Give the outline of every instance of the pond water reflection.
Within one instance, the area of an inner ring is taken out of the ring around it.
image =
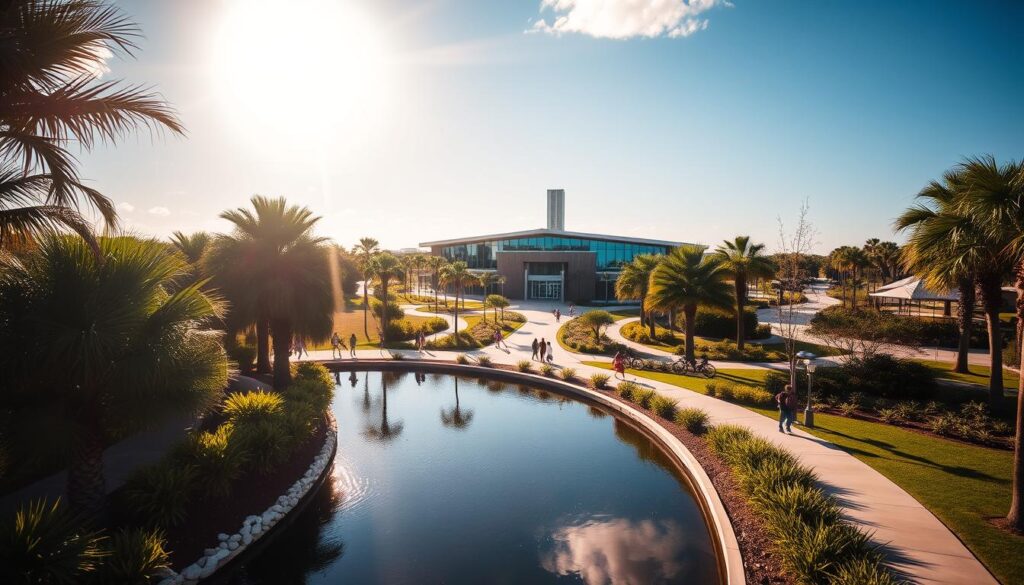
[[[331,478],[301,517],[227,580],[233,583],[350,583],[367,584],[584,583],[592,585],[715,583],[719,577],[707,527],[693,498],[660,451],[646,437],[601,408],[541,390],[493,381],[438,375],[362,372],[340,375],[333,408],[339,425],[338,453]]]

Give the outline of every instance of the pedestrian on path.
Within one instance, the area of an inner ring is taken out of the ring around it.
[[[780,410],[779,423],[779,432],[783,432],[783,428],[785,425],[785,432],[792,434],[791,426],[795,420],[795,413],[797,405],[797,398],[790,384],[786,384],[783,391],[778,394],[775,398]]]
[[[624,380],[626,379],[624,372],[624,360],[621,352],[617,351],[613,359],[613,369],[615,373],[615,377],[618,378],[621,374],[621,379]]]
[[[539,345],[539,353],[540,361],[545,362],[545,355],[548,347],[544,339],[545,338],[541,338]]]
[[[556,323],[560,323],[560,320],[561,314],[560,310],[556,308],[554,312]]]
[[[550,341],[548,341],[546,345],[547,357],[547,362],[549,363],[553,363],[553,349],[552,345]]]
[[[350,337],[350,342],[349,347],[350,357],[355,358],[356,356],[357,337],[355,333],[352,333]]]
[[[341,341],[340,337],[337,332],[334,332],[331,337],[332,355],[332,359],[335,359],[341,357]]]
[[[538,358],[539,344],[538,339],[534,338],[532,345],[532,360],[536,360]]]
[[[576,309],[575,305],[572,303],[570,303],[568,313],[569,318],[572,319],[574,318]]]
[[[504,341],[504,338],[501,330],[497,329],[494,334],[494,339],[495,347],[500,349],[504,343],[505,349],[508,349],[507,345]]]

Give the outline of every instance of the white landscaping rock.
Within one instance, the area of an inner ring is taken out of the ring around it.
[[[201,568],[198,564],[194,564],[187,567],[182,571],[181,575],[184,579],[191,580],[195,580],[199,578],[202,571],[202,566]]]

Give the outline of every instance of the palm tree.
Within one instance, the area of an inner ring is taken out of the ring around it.
[[[382,392],[382,406],[380,424],[373,426],[368,425],[365,429],[365,435],[371,439],[384,443],[390,442],[398,437],[402,432],[405,424],[401,421],[394,422],[389,419],[388,414],[387,396],[388,392],[387,383],[389,376],[389,372],[382,372],[381,376]]]
[[[657,310],[682,310],[685,320],[686,359],[694,360],[694,326],[696,313],[699,307],[729,310],[732,304],[729,287],[725,280],[728,274],[720,259],[715,256],[704,256],[704,248],[696,245],[685,245],[674,249],[665,256],[651,274],[649,289],[645,302],[649,301],[651,308]]]
[[[642,254],[634,257],[631,262],[623,266],[615,282],[615,295],[618,300],[637,300],[641,302],[640,313],[640,320],[641,326],[645,325],[649,326],[650,335],[653,339],[656,334],[654,320],[647,308],[647,295],[651,274],[661,260],[660,256],[649,254]]]
[[[976,217],[983,227],[987,240],[995,247],[1000,247],[1002,259],[1011,265],[1015,274],[1014,286],[1017,290],[1016,312],[1019,341],[1021,328],[1024,324],[1024,161],[1012,161],[1000,164],[991,155],[968,159],[956,168],[963,175],[962,210]],[[1013,490],[1007,519],[1011,528],[1018,531],[1024,530],[1024,381],[1018,388],[1014,450]],[[1016,352],[1022,351],[1019,342],[1016,346]]]
[[[872,261],[877,266],[883,281],[893,281],[897,279],[897,274],[901,259],[901,250],[899,245],[894,242],[888,241],[882,241],[872,251]]]
[[[137,25],[111,4],[100,1],[11,0],[0,9],[0,28],[3,32],[4,56],[0,61],[0,250],[64,227],[73,230],[94,244],[90,223],[79,213],[82,201],[100,213],[108,227],[116,227],[116,212],[112,201],[93,188],[85,186],[79,178],[77,159],[66,147],[73,143],[89,151],[97,142],[114,143],[142,125],[154,130],[165,129],[180,135],[185,131],[171,108],[159,96],[138,86],[126,86],[117,80],[101,81],[96,73],[106,52],[130,57],[138,47],[134,42],[142,35]]]
[[[210,234],[202,231],[189,234],[179,231],[174,231],[170,239],[171,247],[184,257],[190,267],[189,274],[182,279],[180,284],[187,284],[203,278],[203,263],[212,241]]]
[[[453,377],[454,383],[455,399],[455,403],[454,407],[448,410],[442,409],[440,413],[441,422],[444,426],[460,430],[466,429],[472,421],[474,414],[473,410],[463,410],[460,406],[458,388],[458,377]]]
[[[776,268],[768,257],[761,255],[764,244],[751,244],[749,236],[738,236],[732,241],[724,241],[722,246],[717,249],[716,254],[726,272],[733,279],[734,289],[735,307],[737,318],[737,327],[736,342],[738,350],[743,350],[745,341],[744,318],[748,283],[750,279],[769,278],[774,275]]]
[[[370,237],[362,237],[352,250],[353,254],[359,258],[361,269],[363,272],[363,299],[364,321],[364,335],[369,341],[368,324],[368,311],[369,307],[368,290],[369,284],[366,271],[373,256],[379,252],[379,241]]]
[[[380,285],[379,298],[382,304],[381,318],[382,322],[381,331],[381,347],[385,347],[387,342],[387,331],[390,323],[389,306],[389,288],[391,281],[402,278],[405,273],[401,261],[393,254],[389,252],[381,252],[372,257],[365,271],[368,278],[376,280]]]
[[[460,260],[448,264],[442,267],[440,277],[443,284],[454,286],[455,290],[454,319],[454,333],[457,344],[458,342],[458,330],[459,298],[465,285],[469,283],[475,278],[468,269],[466,262]]]
[[[3,433],[23,445],[35,448],[55,448],[70,454],[67,489],[70,503],[89,511],[99,511],[106,495],[102,454],[112,438],[147,427],[170,412],[197,413],[215,405],[227,381],[227,361],[217,333],[201,329],[202,321],[221,315],[222,303],[201,289],[198,283],[170,293],[169,286],[189,268],[182,258],[158,242],[127,237],[103,238],[98,243],[99,254],[80,237],[45,237],[36,252],[20,261],[9,257],[0,266],[0,367],[4,371],[5,402],[19,413]]]
[[[226,211],[220,216],[235,225],[233,234],[219,236],[211,253],[209,273],[217,275],[217,285],[232,302],[232,312],[240,312],[235,318],[257,324],[257,366],[269,363],[269,343],[272,337],[274,358],[273,371],[274,386],[279,389],[287,388],[291,380],[289,358],[292,335],[298,335],[323,341],[330,334],[333,314],[333,298],[328,261],[329,248],[324,245],[327,240],[312,235],[312,229],[319,219],[307,208],[288,204],[284,198],[268,198],[256,195],[251,200],[253,210],[242,208]]]
[[[965,266],[956,252],[955,244],[962,229],[962,222],[956,209],[957,190],[962,178],[953,172],[947,172],[943,182],[933,181],[917,195],[922,202],[906,210],[895,222],[896,231],[912,230],[902,255],[906,269],[922,278],[928,286],[938,289],[957,289],[959,293],[957,317],[959,340],[953,371],[961,373],[969,373],[969,351],[976,295],[974,266]]]
[[[439,256],[429,256],[427,259],[427,264],[431,272],[431,283],[433,291],[434,303],[434,312],[438,312],[438,294],[437,290],[439,285],[439,277],[442,267],[447,264],[447,260],[443,257]]]
[[[497,282],[497,277],[495,273],[491,272],[480,272],[476,277],[477,282],[483,290],[483,298],[482,302],[483,306],[483,321],[486,322],[486,310],[488,306],[488,295],[490,287]]]

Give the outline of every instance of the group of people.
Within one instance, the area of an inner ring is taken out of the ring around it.
[[[532,343],[532,359],[538,359],[543,362],[553,363],[553,348],[551,342],[547,341],[543,338],[539,339],[535,338]]]
[[[575,318],[576,309],[575,305],[570,302],[568,310],[568,315],[570,319]],[[557,322],[555,323],[560,323],[560,319],[562,314],[560,309],[556,307],[557,308],[552,309],[552,314]]]
[[[355,333],[352,333],[350,337],[348,347],[336,331],[331,336],[332,355],[332,359],[338,359],[343,357],[343,350],[349,350],[349,357],[356,358],[357,337]]]

